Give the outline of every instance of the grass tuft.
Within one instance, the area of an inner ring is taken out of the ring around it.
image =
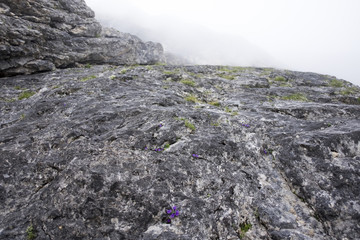
[[[189,86],[194,87],[196,86],[196,83],[192,80],[188,79],[184,79],[180,81],[181,83]]]
[[[308,101],[307,97],[304,94],[300,93],[295,93],[297,94],[293,94],[286,96],[285,96],[280,99],[285,100],[300,101]]]
[[[31,91],[25,91],[21,93],[20,93],[18,97],[18,100],[21,100],[29,98],[34,95],[35,95],[35,92]]]
[[[335,79],[332,79],[329,84],[331,87],[335,87],[338,88],[343,87],[343,82],[339,80]]]

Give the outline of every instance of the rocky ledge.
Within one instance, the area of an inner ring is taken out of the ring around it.
[[[93,11],[85,4],[84,0],[0,0],[0,77],[46,71],[73,66],[82,63],[134,64],[153,64],[160,61],[164,61],[163,49],[161,45],[157,43],[141,41],[138,37],[111,29],[104,28],[95,20]]]
[[[0,239],[173,239],[360,239],[360,143],[360,89],[348,82],[324,75],[271,69],[209,66],[135,66],[131,67],[103,65],[89,66],[85,68],[72,68],[31,75],[2,78],[0,92]]]

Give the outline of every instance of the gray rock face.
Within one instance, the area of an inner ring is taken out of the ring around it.
[[[118,32],[111,29],[102,29],[101,25],[94,19],[94,12],[87,6],[83,0],[41,0],[37,1],[27,0],[0,0],[0,77],[44,71],[73,66],[77,63],[107,63],[120,65],[125,64],[152,64],[164,60],[162,45],[152,42],[144,42],[135,36]]]
[[[22,239],[34,235],[39,239],[287,239],[360,239],[360,165],[360,89],[347,82],[316,74],[256,68],[242,68],[199,66],[178,67],[161,66],[115,67],[107,65],[100,65],[89,68],[74,68],[25,76],[0,78],[0,239]],[[171,219],[167,212],[176,206],[180,214]]]

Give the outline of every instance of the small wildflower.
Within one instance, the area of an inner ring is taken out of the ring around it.
[[[193,154],[191,155],[195,158],[199,158],[199,155],[197,154]]]
[[[264,154],[267,154],[267,152],[268,151],[264,150]]]
[[[145,146],[145,150],[148,150],[147,146],[146,148]]]
[[[177,209],[177,207],[175,206],[173,206],[172,209],[166,210],[166,213],[171,216],[168,216],[167,223],[171,223],[171,219],[176,217],[179,216],[179,211],[175,209]]]
[[[159,127],[163,127],[163,124],[159,124]]]

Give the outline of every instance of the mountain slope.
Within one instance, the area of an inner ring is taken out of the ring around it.
[[[211,66],[135,66],[131,67],[100,65],[86,68],[71,68],[45,73],[5,78],[1,79],[0,120],[0,239],[21,239],[34,233],[40,239],[288,239],[359,239],[359,210],[360,114],[360,89],[350,83],[325,75],[270,69]],[[166,210],[176,207],[180,214],[170,220]]]

